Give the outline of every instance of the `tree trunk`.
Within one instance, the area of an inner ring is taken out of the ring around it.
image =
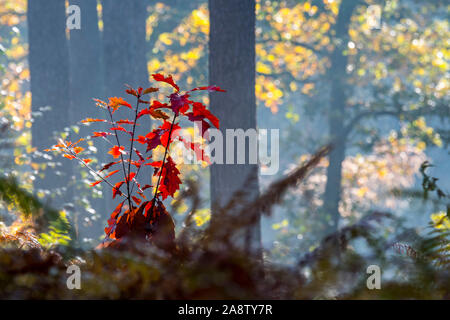
[[[103,52],[105,68],[104,78],[105,80],[105,94],[108,96],[123,95],[125,88],[125,84],[135,87],[140,86],[145,87],[148,83],[148,76],[146,54],[146,34],[147,2],[140,0],[131,0],[127,1],[117,0],[103,0],[103,21],[104,25],[103,38]]]
[[[104,118],[105,114],[103,110],[95,106],[93,98],[103,98],[103,77],[101,63],[101,40],[98,22],[97,2],[90,0],[70,0],[70,5],[76,5],[80,7],[81,13],[81,30],[74,29],[70,31],[69,51],[70,51],[70,78],[71,109],[77,111],[71,121],[72,124],[79,123],[80,120],[87,118]],[[91,205],[103,219],[108,213],[106,211],[108,199],[104,197],[97,198],[88,195]],[[106,146],[102,145],[96,145],[97,149],[96,156],[100,163],[107,161],[105,155],[107,151]],[[80,125],[80,136],[84,137],[92,134],[93,127]],[[99,128],[103,124],[96,124],[96,131],[104,131]],[[103,227],[104,221],[100,220],[99,222]],[[103,193],[107,187],[103,186]],[[79,174],[76,179],[80,179]],[[107,128],[104,125],[102,129]],[[93,237],[90,233],[89,237]]]
[[[40,152],[56,143],[54,133],[62,131],[69,123],[70,116],[69,71],[69,54],[66,36],[65,2],[58,0],[48,0],[44,1],[28,1],[27,19],[28,25],[29,51],[29,59],[32,100],[32,112],[39,112],[42,107],[50,106],[51,110],[33,118],[32,133],[32,145]],[[36,178],[35,189],[63,188],[61,193],[51,193],[56,199],[51,201],[53,205],[59,206],[63,203],[71,200],[70,193],[67,189],[67,185],[72,173],[72,163],[66,159],[59,160],[64,166],[45,170],[45,178]],[[49,162],[45,160],[39,162]]]
[[[211,110],[220,120],[220,129],[225,136],[225,129],[243,129],[256,128],[255,73],[255,0],[209,0],[210,20],[209,65],[209,83],[223,88],[228,91],[223,94],[211,94],[210,99]],[[245,201],[250,201],[259,194],[258,171],[258,165],[242,164],[212,164],[211,169],[211,200],[213,212],[227,203],[237,191],[242,190],[249,192],[245,197]],[[261,248],[260,221],[259,216],[255,224],[245,228],[239,237],[245,249],[259,252]],[[226,153],[224,149],[224,161],[226,158]],[[246,148],[247,153],[251,148]]]
[[[323,212],[331,216],[331,224],[328,232],[333,232],[338,229],[340,217],[339,208],[339,204],[341,197],[342,163],[345,157],[346,139],[344,127],[344,121],[346,120],[347,86],[347,79],[346,70],[348,58],[344,53],[347,47],[349,27],[353,12],[359,1],[357,0],[349,0],[347,1],[341,1],[337,21],[334,27],[334,38],[335,48],[331,55],[331,67],[328,76],[331,86],[331,91],[330,104],[328,113],[329,125],[329,133],[333,148],[329,156],[329,165],[327,169],[327,179],[324,197]]]
[[[98,20],[97,5],[96,1],[88,0],[70,0],[70,5],[78,5],[81,10],[81,30],[70,30],[70,38],[69,47],[70,51],[71,91],[72,106],[77,110],[76,118],[71,120],[78,122],[88,116],[90,117],[94,115],[102,116],[101,108],[96,108],[92,99],[97,97],[100,98],[103,96],[102,87],[103,78],[101,64],[101,41],[100,32],[98,26]],[[91,128],[83,131],[91,132]]]

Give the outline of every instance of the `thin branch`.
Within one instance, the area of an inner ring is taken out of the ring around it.
[[[128,195],[127,197],[130,210],[131,210],[132,206],[131,205],[130,191],[129,186],[129,182],[127,181],[128,175],[125,168],[125,164],[123,156],[121,152],[120,151],[120,155],[122,166],[123,171],[125,179],[127,183],[127,189]],[[107,109],[110,116],[111,121],[115,127],[116,123],[113,118],[110,106],[108,105]],[[119,149],[119,151],[121,147],[117,131],[115,130],[114,129],[114,134],[116,138],[117,145]]]
[[[174,113],[174,117],[173,117],[169,133],[167,144],[164,155],[157,183],[155,190],[154,196],[152,200],[152,206],[150,212],[153,212],[153,210],[158,191],[159,186],[161,178],[165,163],[169,148],[170,147],[171,137],[175,121],[177,117],[177,113]]]
[[[133,125],[131,140],[130,152],[129,153],[128,172],[128,176],[125,178],[127,183],[127,188],[129,195],[130,198],[131,196],[131,195],[129,183],[129,178],[131,170],[131,166],[133,149],[135,132],[138,117],[139,105],[140,100],[140,96],[138,93],[137,97],[137,101],[135,113],[135,117]],[[131,209],[131,204],[130,206],[130,211]]]
[[[95,175],[102,180],[102,181],[107,183],[110,187],[114,188],[114,187],[110,182],[100,175],[100,174],[81,159],[78,157],[76,153],[72,151],[69,147],[65,146],[66,151],[67,151],[78,161],[84,166],[93,174]],[[129,198],[121,193],[120,195],[126,198]]]

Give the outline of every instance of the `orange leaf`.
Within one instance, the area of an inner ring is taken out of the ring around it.
[[[90,186],[93,187],[101,183],[103,181],[101,180],[97,181],[96,181],[92,183],[90,183]]]
[[[95,119],[91,118],[87,118],[81,121],[83,123],[100,122],[107,122],[106,120],[102,119]]]
[[[77,154],[78,154],[84,150],[84,148],[80,147],[76,147],[72,150]]]
[[[132,106],[122,98],[120,97],[112,97],[110,98],[109,99],[109,105],[115,112],[119,107],[120,106],[125,106],[132,109]]]
[[[124,152],[124,148],[122,145],[120,148],[117,146],[113,146],[115,147],[112,147],[108,153],[112,155],[115,158],[117,158],[121,156],[121,154],[126,153]]]
[[[109,174],[104,177],[104,179],[106,179],[110,177],[116,173],[120,171],[118,170],[116,170],[109,173]]]

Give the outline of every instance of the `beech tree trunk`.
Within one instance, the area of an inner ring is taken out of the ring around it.
[[[70,52],[70,78],[71,109],[76,111],[71,121],[72,124],[79,123],[80,120],[87,118],[103,118],[106,116],[105,111],[96,106],[93,98],[103,98],[103,78],[101,62],[102,61],[101,38],[98,24],[99,22],[97,8],[97,2],[90,0],[70,0],[69,4],[79,6],[81,13],[81,29],[76,29],[70,30],[69,52]],[[110,213],[105,211],[110,198],[88,196],[92,206],[101,217],[105,217]],[[96,144],[97,152],[96,156],[100,163],[106,162],[106,156],[107,149],[104,144]],[[92,134],[93,126],[88,127],[80,125],[80,136],[84,137]],[[95,131],[102,131],[107,127],[99,123],[95,127]],[[108,187],[102,186],[103,193]],[[100,220],[101,225],[103,226],[104,221]]]
[[[224,88],[228,92],[221,94],[210,94],[210,109],[220,120],[220,129],[225,136],[226,129],[241,129],[245,130],[256,127],[255,74],[255,0],[209,0],[210,22],[209,61],[209,83]],[[250,201],[259,194],[258,171],[258,165],[247,164],[212,164],[211,169],[211,200],[213,213],[217,208],[222,207],[230,200],[236,191],[242,190],[249,192],[245,197],[246,201]],[[243,230],[240,241],[247,250],[259,251],[261,247],[260,218],[257,222]],[[224,162],[226,157],[224,138]],[[247,144],[246,151],[248,156],[249,149]]]
[[[135,87],[140,86],[145,87],[148,83],[148,76],[146,54],[146,29],[145,29],[147,13],[147,1],[139,0],[130,0],[126,1],[118,0],[103,0],[103,21],[104,25],[103,36],[103,52],[105,68],[104,76],[105,82],[105,92],[106,96],[123,95],[125,88],[125,84]]]
[[[58,0],[46,0],[44,1],[28,1],[27,19],[28,25],[29,51],[29,60],[32,100],[32,112],[39,112],[44,107],[51,107],[50,111],[43,112],[41,116],[34,116],[32,127],[32,145],[40,152],[56,143],[54,133],[61,132],[68,125],[71,114],[70,104],[69,73],[69,53],[66,35],[65,2]],[[66,187],[72,173],[72,163],[66,159],[57,158],[57,162],[62,162],[63,166],[45,170],[45,177],[35,179],[35,189],[52,189],[52,195],[54,199],[50,201],[52,205],[58,206],[67,201],[71,200],[70,193]],[[61,193],[54,193],[55,188],[61,189]],[[48,160],[38,160],[36,160],[47,164]]]
[[[347,0],[341,2],[336,23],[334,27],[335,37],[335,48],[331,55],[331,66],[328,76],[331,86],[331,92],[330,103],[328,112],[329,128],[329,133],[333,148],[329,156],[329,165],[327,169],[327,179],[324,197],[323,212],[331,216],[331,222],[329,232],[333,232],[338,229],[340,217],[339,209],[339,205],[341,198],[342,172],[342,163],[345,158],[346,140],[344,125],[346,118],[347,88],[347,79],[346,70],[348,58],[343,52],[346,50],[349,37],[349,27],[353,12],[359,2],[358,0]]]

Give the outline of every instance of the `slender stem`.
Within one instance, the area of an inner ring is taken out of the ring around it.
[[[66,150],[73,155],[76,160],[78,161],[84,166],[92,173],[98,177],[103,181],[107,183],[110,187],[114,188],[114,187],[109,181],[104,178],[99,174],[91,167],[87,164],[81,159],[68,147],[66,147]],[[126,196],[121,193],[120,195],[126,198],[127,198]]]
[[[137,178],[139,174],[140,170],[142,166],[142,163],[141,166],[138,167],[136,171],[135,180],[135,181],[131,187],[131,193],[133,193],[134,189],[134,188],[137,184]],[[141,192],[143,191],[138,187]]]
[[[129,174],[130,176],[131,168],[132,157],[133,151],[134,139],[136,126],[138,115],[139,105],[140,95],[138,95],[137,98],[137,102],[136,106],[135,115],[132,132],[131,141],[131,145],[129,154],[128,169],[128,176]],[[129,186],[130,181],[129,180],[129,176],[127,178],[126,176],[127,188],[129,195],[130,198],[131,196],[132,189],[130,189],[130,184]],[[130,209],[131,211],[131,207],[130,205]]]
[[[170,144],[171,137],[174,125],[177,115],[175,112],[169,132],[169,134],[167,144],[164,155],[161,168],[161,171],[160,171],[157,183],[155,190],[154,196],[152,202],[152,206],[150,212],[153,212],[154,204],[155,204],[155,200],[157,196],[159,186],[162,174],[164,168],[165,162],[168,152]]]
[[[128,195],[127,197],[130,210],[131,210],[132,207],[131,204],[130,192],[128,178],[127,180],[128,175],[126,171],[125,166],[124,159],[122,154],[120,151],[120,156],[122,164],[122,167],[123,171],[127,186],[127,191]],[[108,110],[112,124],[115,125],[116,125],[116,123],[113,119],[111,109],[108,105]],[[117,145],[119,147],[119,151],[121,147],[117,132],[115,129],[114,134],[116,139]]]

